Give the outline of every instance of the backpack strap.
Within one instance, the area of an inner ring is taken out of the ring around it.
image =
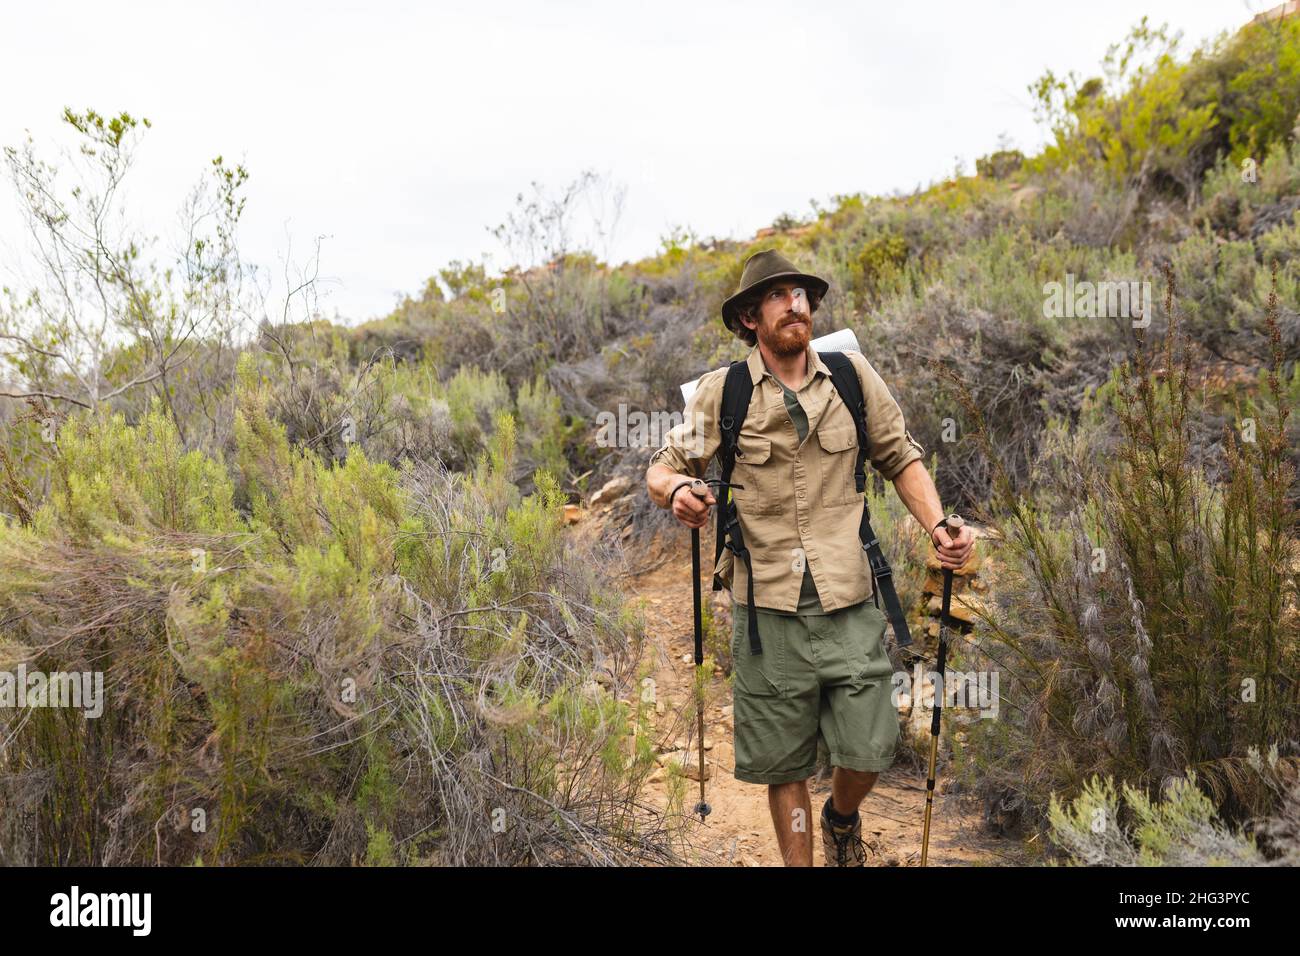
[[[730,485],[740,433],[752,398],[753,384],[746,360],[731,362],[727,373],[722,396],[719,425],[721,434],[719,455],[722,483],[718,490],[725,493],[716,510],[715,555],[715,569],[725,547],[732,551],[736,558],[744,561],[747,570],[748,636],[752,655],[762,654],[755,609],[753,571],[749,552],[745,543]],[[723,589],[722,580],[715,573],[713,585],[715,591]]]
[[[832,381],[841,399],[851,412],[856,428],[858,440],[854,472],[856,492],[863,495],[866,486],[865,467],[868,445],[868,436],[866,428],[866,410],[860,382],[855,368],[846,354],[837,351],[817,353],[831,371]]]
[[[857,494],[865,493],[865,466],[868,444],[865,402],[857,372],[848,356],[842,352],[829,351],[817,353],[831,371],[832,381],[838,394],[853,416],[858,436],[858,446],[855,462],[854,477]],[[870,522],[868,502],[864,496],[859,534],[863,549],[867,553],[870,569],[879,594],[884,598],[886,614],[893,628],[897,647],[902,648],[912,644],[909,628],[892,580],[892,571]]]

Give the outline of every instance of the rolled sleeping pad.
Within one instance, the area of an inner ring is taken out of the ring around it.
[[[811,347],[816,351],[861,351],[855,334],[852,329],[846,328],[812,340]],[[683,396],[683,403],[687,403],[697,387],[698,379],[682,384],[680,388]]]

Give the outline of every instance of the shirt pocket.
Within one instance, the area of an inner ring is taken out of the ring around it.
[[[818,441],[822,451],[822,501],[825,506],[838,506],[854,503],[859,498],[854,477],[854,469],[858,444],[855,424],[818,427],[817,431]]]
[[[738,438],[736,458],[731,481],[744,487],[732,491],[739,511],[748,515],[757,515],[779,513],[781,509],[781,501],[771,469],[771,439],[742,435]]]

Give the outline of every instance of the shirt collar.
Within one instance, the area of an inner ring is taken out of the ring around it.
[[[779,385],[781,381],[775,377],[767,367],[759,347],[756,343],[752,348],[751,352],[747,359],[747,363],[750,373],[751,381],[758,383],[767,375],[771,375]],[[830,377],[830,371],[821,359],[817,351],[810,344],[807,348],[807,356],[808,368],[812,370],[814,379],[817,373]]]

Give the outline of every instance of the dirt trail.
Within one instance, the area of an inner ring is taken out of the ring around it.
[[[735,779],[730,684],[719,671],[710,685],[705,713],[706,759],[713,767],[705,789],[712,811],[704,825],[695,818],[691,839],[700,864],[769,866],[782,865],[768,808],[766,788]],[[648,626],[647,655],[652,655],[656,696],[663,706],[655,718],[657,739],[664,746],[688,741],[692,762],[698,760],[694,721],[685,717],[693,680],[693,616],[688,535],[681,533],[681,560],[671,559],[647,573],[624,582],[630,597],[643,599]],[[876,853],[868,855],[868,865],[919,866],[925,794],[924,772],[916,773],[897,763],[882,775],[862,805],[864,841],[874,845]],[[929,865],[1009,865],[1024,862],[1024,854],[1016,841],[999,839],[983,830],[979,814],[962,807],[955,795],[946,795],[941,775],[933,814],[929,855]],[[814,818],[829,792],[829,776],[809,780]],[[647,796],[662,807],[666,801],[665,772],[652,779]],[[821,865],[820,831],[812,820],[815,865]],[[690,780],[685,806],[693,806],[698,798],[698,781]],[[706,601],[710,592],[708,579],[701,583]]]

